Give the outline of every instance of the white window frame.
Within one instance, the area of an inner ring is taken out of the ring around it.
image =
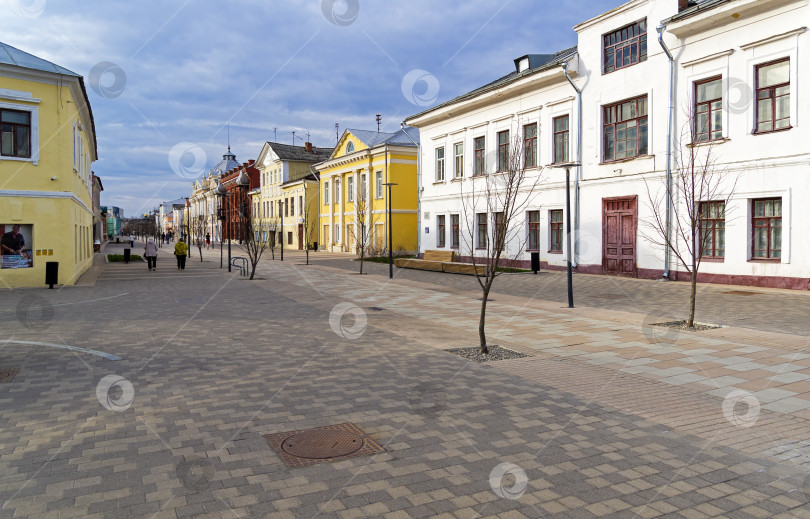
[[[333,183],[333,191],[334,189],[333,197],[335,205],[340,203],[341,186],[341,183],[339,179],[335,179]]]
[[[443,145],[439,147],[435,148],[435,164],[436,168],[435,173],[435,182],[445,182],[445,149]]]
[[[39,157],[39,145],[38,122],[38,106],[22,105],[14,103],[0,102],[0,108],[3,108],[20,111],[26,111],[30,113],[31,130],[30,139],[31,154],[30,158],[5,156],[0,157],[1,161],[14,161],[31,162],[35,165],[38,165]]]
[[[464,145],[463,141],[453,144],[454,162],[454,179],[463,178],[464,174]],[[461,149],[459,154],[458,149],[459,145]]]
[[[324,185],[324,205],[328,205],[330,203],[329,200],[329,182],[325,180]]]
[[[379,170],[375,172],[375,198],[379,199],[383,198],[383,181],[382,183],[383,177],[382,172],[383,171]]]
[[[349,175],[351,176],[347,176],[347,193],[346,202],[354,202],[354,175]]]

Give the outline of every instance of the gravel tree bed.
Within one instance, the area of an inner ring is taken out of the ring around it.
[[[495,361],[530,357],[528,355],[494,345],[488,345],[489,355],[482,355],[480,351],[480,346],[464,348],[459,348],[447,349],[445,351],[476,362],[485,363]]]
[[[682,321],[677,321],[658,323],[654,323],[653,326],[664,327],[682,330],[695,331],[702,331],[721,328],[721,326],[708,324],[694,323],[694,327],[686,327],[686,320],[680,320]]]

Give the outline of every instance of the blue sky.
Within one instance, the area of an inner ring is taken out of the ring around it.
[[[335,142],[335,122],[343,128],[375,129],[375,113],[382,113],[382,131],[395,131],[404,118],[482,85],[511,71],[513,58],[530,53],[551,53],[577,44],[573,25],[620,5],[618,0],[401,1],[363,0],[141,0],[132,2],[101,0],[0,0],[0,40],[84,75],[95,118],[100,159],[92,168],[103,180],[102,204],[122,206],[126,216],[141,214],[160,202],[191,194],[190,178],[215,165],[226,150],[228,125],[232,150],[240,162],[255,159],[267,139],[287,143],[303,144],[308,132],[315,146],[332,146]]]

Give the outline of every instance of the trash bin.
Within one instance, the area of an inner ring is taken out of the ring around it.
[[[535,275],[536,275],[540,268],[540,257],[539,252],[532,252],[531,255],[531,269]]]
[[[131,255],[131,249],[129,248],[125,248],[124,251],[124,261],[125,263],[129,263]]]
[[[49,285],[49,288],[52,289],[54,284],[58,284],[58,262],[46,262],[46,275],[45,284]]]

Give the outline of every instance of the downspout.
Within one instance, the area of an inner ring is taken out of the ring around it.
[[[406,136],[413,144],[417,146],[417,245],[416,256],[418,257],[420,252],[421,234],[421,220],[422,216],[421,209],[421,193],[422,189],[421,178],[422,173],[421,162],[421,137],[419,143],[418,143],[412,139],[405,129],[406,126],[404,120],[401,124],[401,128]]]
[[[582,120],[583,116],[582,103],[582,90],[575,85],[568,73],[568,62],[562,62],[561,65],[565,77],[577,93],[577,99],[578,103],[577,112],[578,117],[577,128],[577,163],[580,164],[576,167],[574,194],[575,199],[574,204],[574,252],[572,260],[572,267],[576,268],[578,265],[579,252],[580,246],[579,242],[580,220],[580,194],[579,189],[581,166],[582,168]]]
[[[671,169],[672,155],[672,130],[674,107],[674,60],[673,56],[663,40],[663,34],[666,30],[666,26],[663,22],[656,27],[658,34],[658,40],[669,61],[669,105],[667,135],[666,184],[666,214],[665,221],[666,231],[665,260],[663,277],[670,280],[671,252],[671,246],[670,248],[672,229],[672,173]]]

